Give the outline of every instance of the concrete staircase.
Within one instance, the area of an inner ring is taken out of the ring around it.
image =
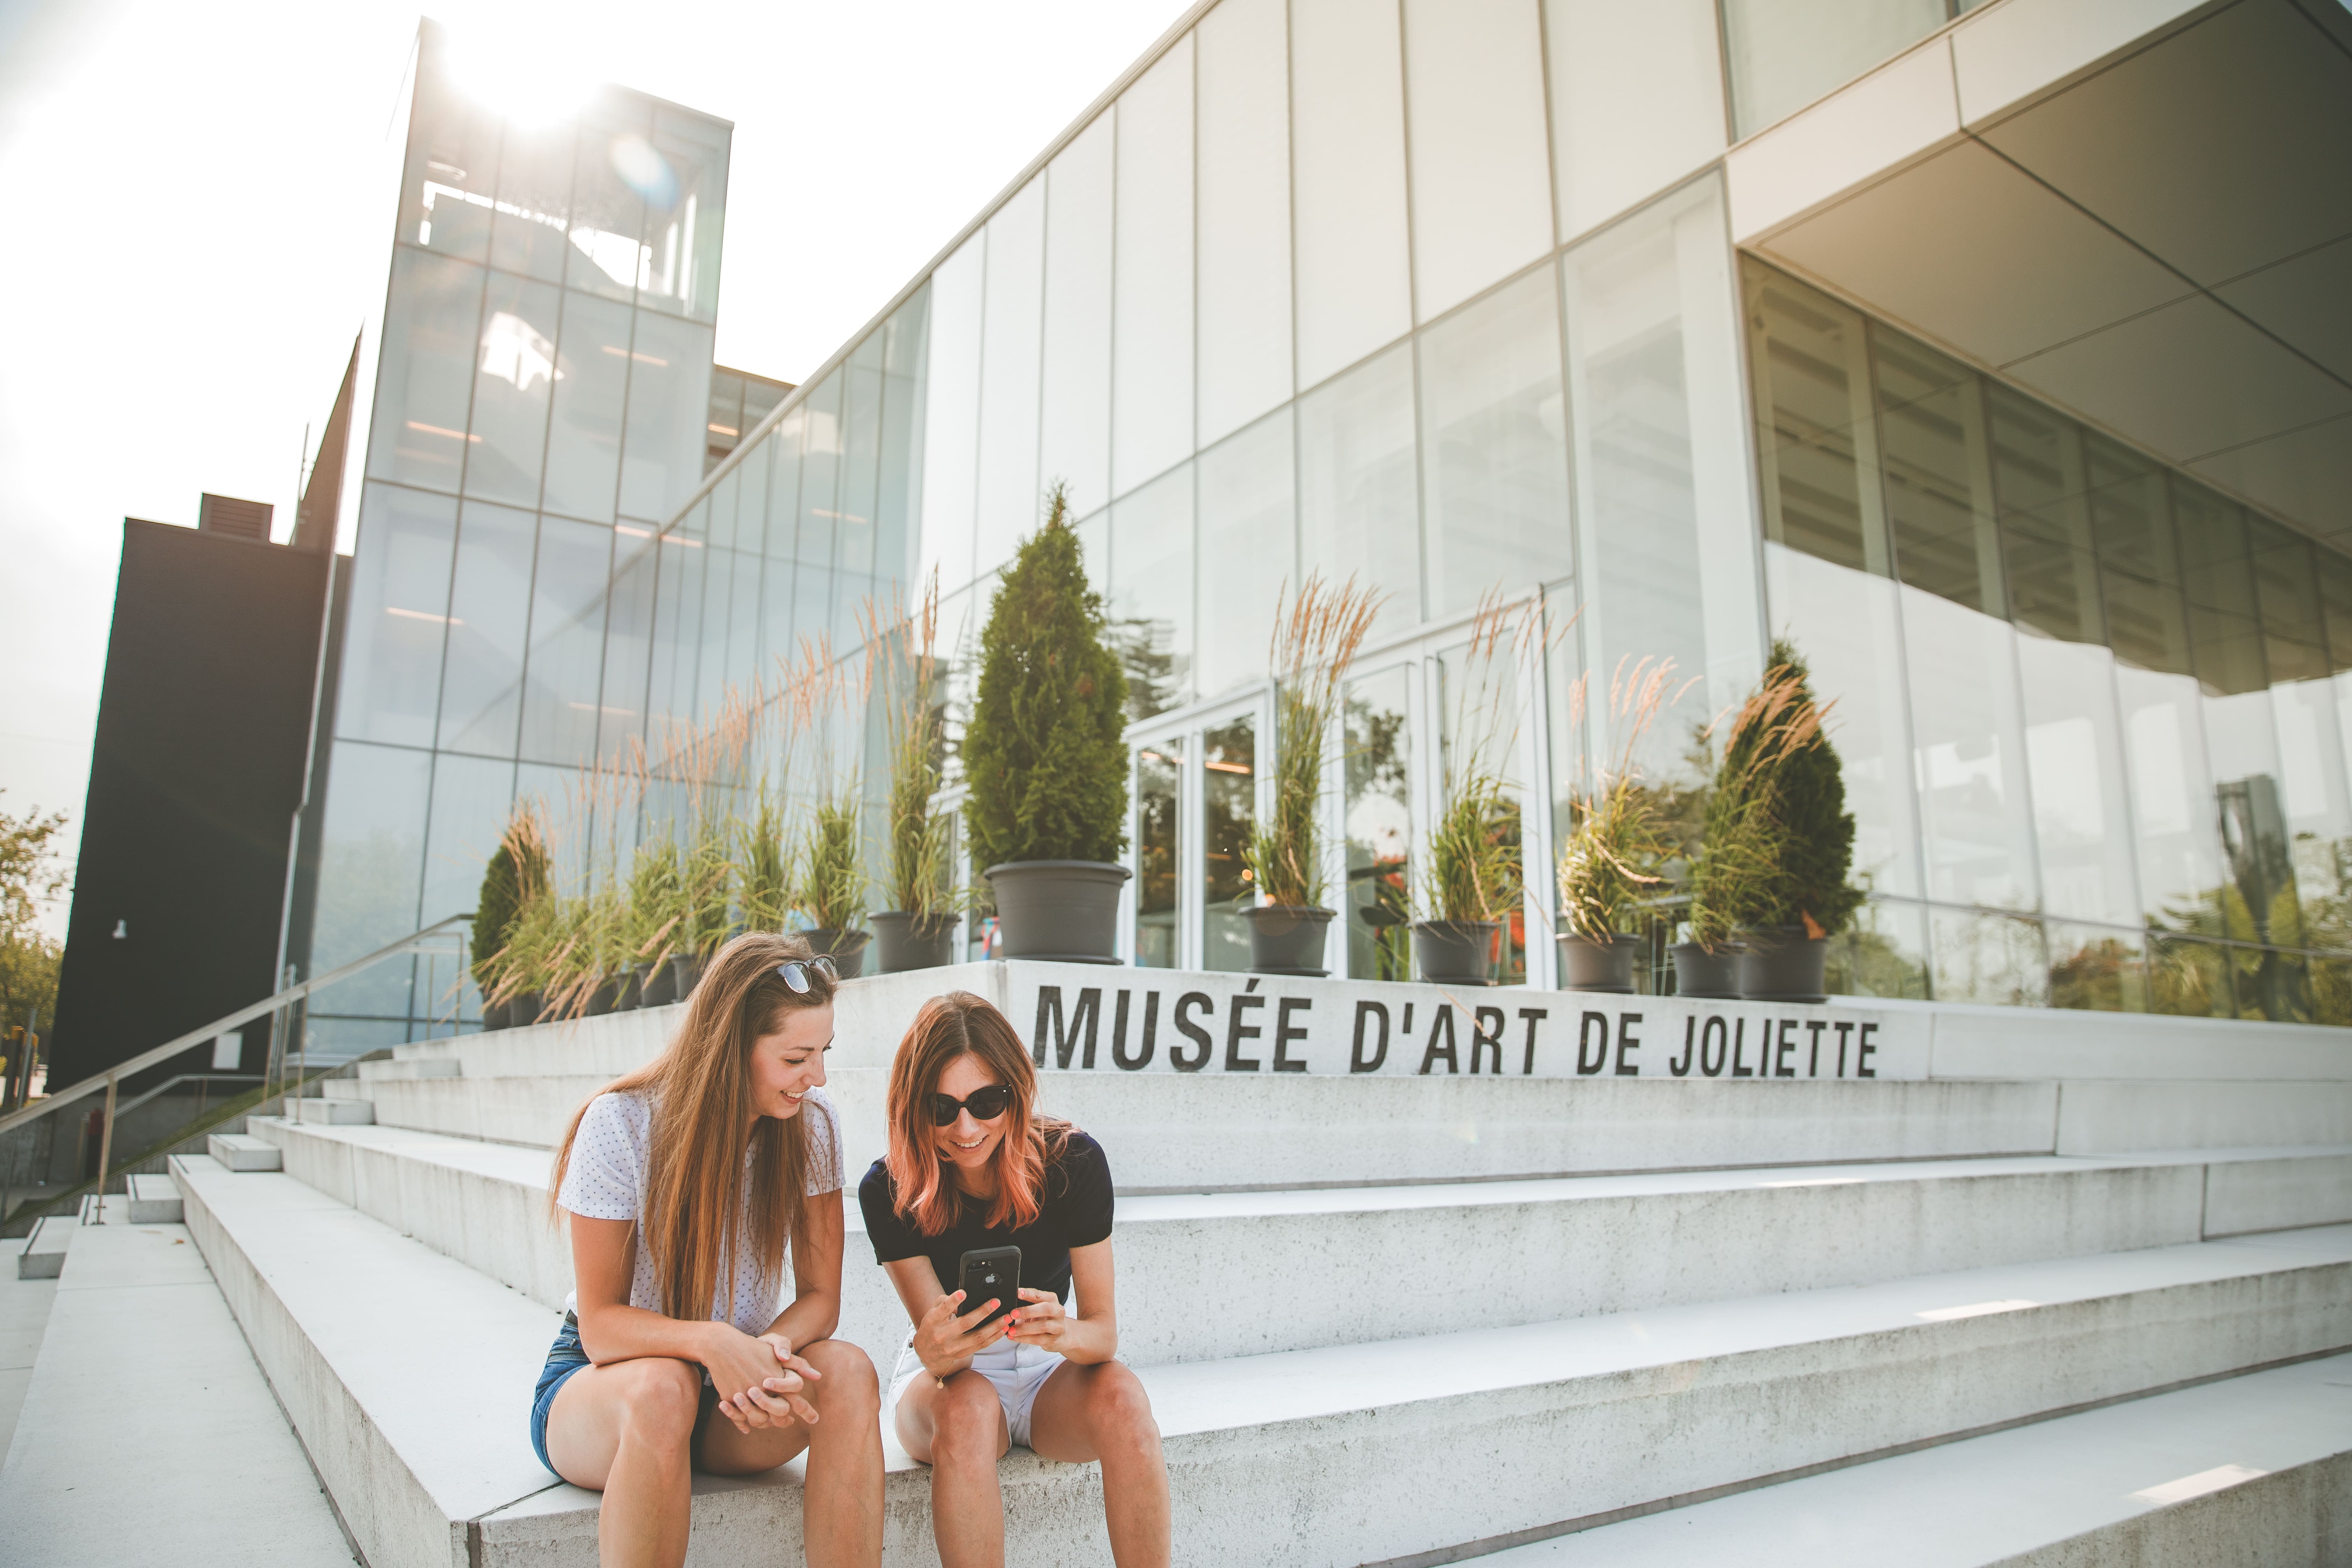
[[[1180,1563],[1333,1564],[1536,1560],[1624,1563],[1714,1560],[1759,1530],[1807,1563],[2094,1562],[2223,1542],[2321,1542],[2317,1553],[2211,1560],[2352,1561],[2342,1499],[2352,1447],[2352,1043],[2338,1030],[1879,1006],[1781,1010],[1819,1040],[1864,1016],[1886,1022],[1910,1077],[1541,1076],[1534,1026],[1516,1076],[1346,1070],[1185,1072],[1063,1068],[1046,1045],[1045,1104],[1103,1141],[1122,1191],[1118,1235],[1123,1355],[1145,1378],[1168,1443]],[[527,1445],[528,1396],[571,1277],[547,1205],[547,1148],[584,1096],[656,1050],[678,1015],[667,1009],[406,1047],[248,1133],[280,1158],[174,1162],[187,1226],[362,1552],[373,1565],[592,1563],[597,1500],[542,1470]],[[883,1071],[918,1000],[961,984],[1047,1027],[1039,985],[1102,984],[1102,973],[994,964],[854,984],[843,993],[831,1076],[855,1178],[879,1151]],[[1003,1464],[1012,1562],[1105,1562],[1096,1472],[1017,1454]],[[796,1561],[800,1468],[697,1485],[695,1563]],[[906,1330],[851,1204],[842,1331],[887,1371]],[[931,1563],[927,1476],[890,1444],[888,1562]],[[1282,981],[1331,1019],[1368,998],[1455,1006],[1431,988]],[[1550,996],[1558,1018],[1626,1000]],[[1643,998],[1662,1052],[1673,1005]],[[1240,977],[1155,976],[1171,994]]]

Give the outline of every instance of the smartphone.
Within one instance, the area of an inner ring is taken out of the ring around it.
[[[1000,1247],[965,1251],[960,1259],[960,1283],[965,1297],[958,1314],[969,1312],[983,1302],[994,1299],[998,1304],[975,1328],[992,1322],[1019,1305],[1021,1250],[1016,1245]]]

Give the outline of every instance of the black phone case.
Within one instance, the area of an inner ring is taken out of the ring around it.
[[[1021,1250],[1016,1245],[1000,1247],[965,1251],[960,1259],[959,1277],[964,1298],[959,1315],[992,1298],[998,1301],[997,1307],[973,1327],[992,1323],[1019,1304]]]

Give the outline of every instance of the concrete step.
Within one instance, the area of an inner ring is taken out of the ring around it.
[[[59,1282],[55,1279],[20,1279],[0,1270],[0,1462],[5,1459]]]
[[[207,1139],[207,1156],[228,1170],[237,1172],[273,1172],[280,1169],[282,1157],[277,1146],[248,1132],[238,1134],[212,1134]]]
[[[18,1279],[54,1279],[59,1278],[76,1231],[81,1228],[79,1215],[50,1215],[36,1222],[18,1255],[16,1272]]]
[[[2330,1149],[2283,1163],[2263,1150],[2251,1161],[1999,1159],[1123,1198],[1118,1230],[1123,1357],[1139,1366],[1489,1327],[2210,1238],[2208,1210],[2228,1215],[2231,1231],[2352,1219],[2352,1184],[2338,1179],[2348,1152]],[[552,1308],[572,1287],[567,1237],[549,1215],[545,1152],[378,1127],[324,1127],[255,1118],[255,1132],[282,1147],[288,1173]],[[907,1332],[905,1312],[872,1258],[853,1194],[847,1196],[842,1334],[882,1361]],[[1285,1281],[1281,1312],[1202,1312],[1200,1302],[1255,1299],[1275,1278]]]
[[[0,1469],[0,1518],[6,1521],[5,1557],[14,1562],[77,1568],[148,1560],[191,1565],[274,1564],[308,1568],[354,1561],[327,1499],[186,1229],[177,1225],[121,1223],[87,1227],[77,1240],[68,1271],[59,1283],[17,1422],[20,1435]],[[127,1394],[126,1368],[141,1363],[149,1370]],[[125,1418],[125,1397],[136,1402],[137,1417]]]
[[[132,1174],[127,1177],[127,1222],[132,1226],[166,1224],[178,1225],[183,1221],[183,1204],[176,1186],[165,1173]]]
[[[2352,1344],[2352,1227],[2330,1227],[1552,1322],[1143,1369],[1169,1450],[1179,1563],[1336,1565],[1412,1556],[1651,1503]],[[524,1393],[556,1325],[551,1311],[286,1176],[233,1176],[205,1159],[174,1161],[194,1233],[372,1564],[584,1564],[594,1559],[593,1496],[551,1481],[527,1448]],[[1004,1463],[1010,1561],[1071,1562],[1101,1557],[1099,1497],[1093,1467],[1058,1467],[1023,1453]],[[792,1558],[798,1546],[798,1467],[747,1481],[697,1483],[698,1551],[714,1561]],[[926,1479],[892,1447],[887,1563],[931,1562]],[[1431,1455],[1473,1484],[1431,1487]],[[410,1352],[415,1323],[435,1324],[435,1354]]]
[[[2352,1536],[2352,1356],[2335,1356],[2250,1373],[1888,1458],[1475,1557],[1480,1568],[1675,1568],[1692,1563],[1739,1563],[1750,1568],[1876,1568],[1897,1556],[1910,1568],[2054,1567],[2091,1563],[2317,1564],[2341,1563]]]
[[[335,1094],[315,1099],[299,1099],[293,1101],[297,1118],[303,1124],[343,1126],[373,1124],[373,1105],[366,1099]]]
[[[355,1064],[358,1083],[364,1085],[372,1082],[457,1077],[461,1070],[461,1062],[453,1052],[436,1056],[362,1061]]]

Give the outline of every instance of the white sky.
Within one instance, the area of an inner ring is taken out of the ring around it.
[[[304,425],[322,423],[391,245],[392,193],[376,174],[419,10],[377,0],[214,5],[131,0],[0,0],[0,192],[10,192],[0,272],[6,330],[0,387],[0,807],[64,809],[78,837],[125,515],[193,525],[202,490],[268,501],[289,521]],[[719,362],[796,383],[824,361],[1186,9],[1185,0],[788,0],[663,7],[582,0],[561,5],[443,0],[429,10],[461,38],[555,37],[519,54],[551,77],[613,80],[735,121],[717,349]]]

